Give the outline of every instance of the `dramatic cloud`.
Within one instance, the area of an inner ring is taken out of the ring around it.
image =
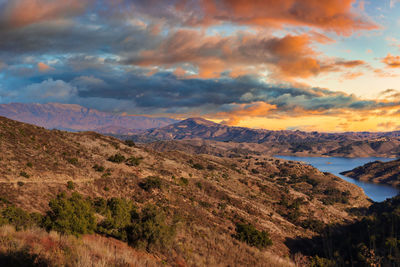
[[[49,0],[15,0],[11,1],[0,2],[0,28],[10,27],[8,28],[21,27],[40,22],[71,17],[81,14],[85,9],[90,0],[65,0],[61,1]]]
[[[377,29],[377,25],[369,19],[365,12],[369,9],[370,2],[350,0],[319,1],[315,0],[198,0],[168,0],[164,1],[120,0],[113,1],[103,0],[0,0],[0,102],[53,102],[74,103],[107,111],[143,114],[167,114],[178,117],[202,114],[234,125],[244,118],[282,118],[308,116],[339,116],[350,119],[353,112],[366,113],[393,114],[393,109],[399,110],[398,104],[399,100],[395,92],[388,92],[377,100],[363,99],[352,94],[332,90],[346,87],[331,88],[329,80],[354,81],[368,77],[367,73],[375,73],[377,77],[394,75],[372,65],[369,59],[341,48],[341,43],[349,38],[363,38],[370,29]],[[381,61],[394,71],[400,64],[399,57],[389,54]],[[314,80],[328,81],[331,90],[310,86]]]
[[[371,29],[376,27],[373,23],[366,18],[352,12],[352,5],[356,2],[353,0],[334,0],[330,1],[308,0],[284,0],[280,1],[268,0],[264,1],[256,0],[202,0],[205,12],[205,20],[230,21],[241,24],[268,26],[274,25],[279,27],[283,24],[296,25],[305,25],[322,28],[334,31],[341,34],[349,34],[353,31],[359,29]]]
[[[180,30],[170,34],[155,50],[146,50],[128,59],[127,63],[145,66],[160,66],[170,67],[188,64],[198,69],[199,76],[204,78],[219,77],[222,72],[241,73],[239,74],[250,73],[268,69],[276,75],[286,77],[307,77],[328,71],[337,71],[341,66],[346,68],[361,66],[366,63],[360,60],[347,61],[343,60],[325,62],[318,58],[318,53],[311,48],[312,41],[321,40],[305,34],[296,36],[290,35],[280,38],[247,33],[244,32],[238,35],[225,37],[219,36],[208,36],[204,33],[194,30]]]

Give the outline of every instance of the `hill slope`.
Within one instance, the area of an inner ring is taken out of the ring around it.
[[[234,158],[202,154],[193,155],[178,151],[160,153],[96,133],[73,133],[56,130],[49,130],[0,117],[0,193],[2,199],[26,210],[44,213],[49,209],[48,202],[61,192],[70,190],[66,182],[71,181],[75,191],[92,199],[98,197],[104,198],[119,197],[130,199],[139,209],[150,203],[166,211],[171,221],[176,221],[177,233],[173,243],[167,252],[153,252],[173,266],[177,260],[191,266],[229,265],[260,266],[291,266],[291,262],[273,255],[289,256],[289,248],[284,241],[290,238],[310,238],[318,233],[321,226],[330,223],[342,223],[352,221],[356,218],[348,212],[349,208],[370,206],[370,202],[361,189],[330,174],[322,173],[309,165],[261,156],[249,156],[241,154]],[[274,244],[266,250],[260,250],[234,238],[236,223],[249,223],[259,229],[269,233]],[[150,177],[156,177],[156,188],[148,190],[144,185]]]
[[[376,161],[372,162],[356,168],[352,170],[347,171],[340,173],[347,176],[358,180],[371,182],[376,183],[386,184],[399,187],[400,185],[400,159],[392,161],[386,162]]]
[[[140,116],[126,116],[116,115],[98,111],[93,109],[89,109],[78,105],[53,103],[44,104],[24,103],[12,103],[10,104],[0,104],[0,115],[11,119],[36,125],[51,129],[59,129],[79,131],[95,130],[104,133],[115,133],[132,134],[133,130],[146,129],[162,127],[178,121],[166,118],[155,118]]]
[[[272,155],[278,154],[285,155],[310,156],[364,157],[378,156],[391,157],[395,157],[400,154],[400,132],[376,133],[357,132],[343,133],[326,133],[294,131],[271,131],[260,129],[253,129],[241,127],[232,127],[215,123],[199,118],[192,118],[160,128],[148,130],[141,134],[124,138],[132,138],[139,142],[152,142],[162,140],[188,140],[199,139],[217,142],[233,142],[232,147],[237,146],[237,143],[249,143],[254,151],[258,151]],[[173,142],[169,142],[168,145],[172,150]],[[174,142],[179,147],[178,142]]]

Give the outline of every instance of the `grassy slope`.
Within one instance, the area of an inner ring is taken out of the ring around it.
[[[262,156],[230,158],[218,157],[210,155],[188,155],[181,151],[160,153],[137,147],[129,147],[119,140],[93,133],[70,133],[58,131],[51,131],[38,127],[0,118],[0,194],[16,205],[31,211],[46,212],[48,201],[58,193],[66,190],[66,183],[70,180],[75,183],[75,190],[86,196],[109,198],[115,196],[133,199],[138,206],[142,206],[146,203],[154,203],[164,208],[172,216],[180,218],[177,237],[168,255],[159,255],[171,263],[181,260],[189,265],[254,265],[287,266],[290,262],[273,255],[288,256],[289,250],[285,243],[285,239],[299,237],[311,237],[317,233],[301,227],[301,222],[308,219],[320,220],[325,223],[350,221],[355,218],[345,211],[350,207],[365,207],[370,204],[361,190],[355,186],[328,174],[324,174],[309,166]],[[271,235],[274,245],[265,251],[260,251],[236,240],[232,236],[235,232],[234,222],[244,221],[252,223],[260,230],[267,230]],[[324,205],[322,201],[326,198],[325,190],[335,188],[340,192],[350,190],[349,203],[345,204]],[[138,166],[128,166],[123,163],[118,164],[107,161],[108,157],[119,152],[126,157],[142,157],[144,161]],[[137,185],[147,176],[160,176],[163,185],[161,190],[144,191]],[[281,203],[284,198],[290,203],[297,198],[304,198],[304,203],[299,206],[300,215],[295,221],[287,218],[291,210],[290,206]],[[301,178],[305,174],[319,184],[313,186]],[[99,172],[92,168],[96,164],[103,166],[107,170]],[[205,169],[193,168],[196,163]],[[182,178],[189,180],[187,186]]]

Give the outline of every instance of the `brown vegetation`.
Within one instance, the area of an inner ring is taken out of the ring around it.
[[[151,252],[169,263],[196,266],[224,265],[263,266],[289,266],[290,262],[281,258],[289,256],[289,249],[285,243],[288,238],[311,237],[317,234],[318,224],[341,223],[356,218],[346,211],[351,207],[366,207],[370,204],[361,189],[332,175],[322,173],[313,167],[296,162],[275,159],[267,156],[251,154],[238,150],[235,157],[225,157],[203,154],[193,155],[178,151],[156,152],[143,147],[127,144],[117,139],[93,133],[69,133],[55,130],[51,131],[38,127],[0,118],[0,148],[2,152],[0,163],[0,194],[11,203],[28,211],[44,213],[48,210],[48,202],[65,190],[74,191],[91,198],[101,197],[107,199],[117,197],[129,199],[140,209],[151,203],[162,209],[168,218],[176,227],[176,236],[168,250]],[[235,238],[237,223],[253,225],[257,231],[268,233],[273,245],[261,250]],[[341,194],[347,191],[345,201],[336,197],[326,206],[327,191]],[[140,160],[139,164],[125,162],[133,157]],[[29,178],[20,177],[21,170],[30,174]],[[118,161],[108,159],[118,154]]]

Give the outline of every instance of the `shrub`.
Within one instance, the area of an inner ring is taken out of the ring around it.
[[[33,166],[34,165],[30,162],[29,161],[26,165],[27,167],[32,168]]]
[[[203,170],[204,168],[204,166],[202,164],[196,163],[192,165],[193,168],[199,170]]]
[[[160,178],[156,176],[150,176],[146,178],[141,182],[140,181],[139,186],[143,189],[147,191],[150,191],[154,189],[161,189],[162,185],[162,182]]]
[[[125,163],[126,165],[131,166],[139,166],[143,158],[137,157],[131,156],[133,157],[128,158]]]
[[[115,163],[121,163],[125,161],[125,157],[122,155],[118,153],[114,155],[109,157],[108,160],[109,161]]]
[[[17,184],[19,186],[23,186],[25,183],[21,181],[18,181]]]
[[[309,219],[302,221],[301,226],[306,229],[308,229],[314,232],[321,233],[323,230],[325,225],[324,224],[322,221],[314,219]]]
[[[78,236],[82,234],[91,233],[93,232],[96,226],[94,211],[90,202],[91,201],[85,200],[79,193],[73,192],[69,198],[65,193],[58,194],[57,197],[49,202],[50,210],[47,214],[43,223],[47,230],[54,230],[64,234],[72,234]]]
[[[30,177],[30,175],[24,171],[21,171],[20,174],[21,177],[28,178]]]
[[[78,159],[76,158],[71,158],[67,159],[68,162],[73,165],[77,165],[78,163]]]
[[[324,191],[325,196],[326,194],[327,196],[321,201],[326,205],[332,205],[335,203],[341,203],[345,204],[349,202],[349,196],[351,195],[349,191],[342,192],[338,189],[334,188],[329,188]]]
[[[195,184],[200,190],[204,187],[203,186],[201,182],[196,182]]]
[[[264,231],[258,231],[253,225],[249,224],[243,224],[240,223],[236,224],[236,234],[234,237],[240,241],[245,242],[252,246],[254,246],[260,249],[272,245],[272,241],[270,238],[268,233]]]
[[[75,183],[74,185],[73,181],[68,181],[67,184],[67,189],[72,190],[76,189],[75,188]]]
[[[96,163],[93,167],[94,170],[98,172],[102,172],[106,169],[102,166],[97,164]]]
[[[130,140],[125,140],[124,144],[125,142],[125,146],[126,145],[130,147],[134,147],[135,145],[134,141]]]
[[[175,227],[166,224],[166,217],[164,212],[158,209],[154,205],[149,205],[143,209],[140,215],[137,219],[133,221],[132,225],[127,228],[128,243],[133,246],[139,248],[143,248],[148,251],[164,249],[169,247],[175,235]]]
[[[179,184],[185,186],[189,184],[189,180],[187,178],[181,177],[179,180]]]
[[[256,169],[251,169],[251,172],[254,174],[259,174],[259,171]]]
[[[214,165],[209,164],[208,166],[207,164],[207,169],[210,171],[212,171],[216,169],[216,166]]]
[[[5,224],[11,224],[15,226],[17,230],[25,229],[34,225],[35,225],[39,224],[42,219],[42,217],[40,214],[36,213],[29,214],[29,213],[25,211],[20,208],[13,206],[8,206],[0,212],[0,225]]]
[[[97,207],[96,211],[105,216],[105,219],[98,225],[97,232],[105,234],[124,241],[127,241],[126,227],[130,224],[133,219],[137,219],[138,217],[136,210],[135,210],[131,201],[124,199],[116,198],[112,198],[106,202],[97,200]]]

